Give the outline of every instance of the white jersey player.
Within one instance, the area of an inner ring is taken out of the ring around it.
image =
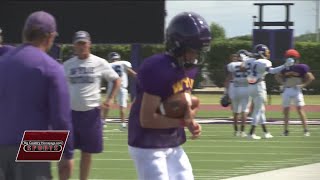
[[[133,69],[132,71],[132,66],[130,62],[122,60],[120,54],[116,52],[112,52],[108,54],[108,60],[111,61],[110,65],[118,74],[121,79],[121,84],[120,89],[117,96],[117,102],[119,106],[120,110],[120,115],[122,123],[122,128],[126,128],[125,117],[125,109],[127,108],[128,94],[128,89],[127,91],[128,85],[128,74],[134,77],[136,77],[136,73]],[[113,86],[113,82],[108,82],[107,94],[109,94]],[[105,116],[109,112],[105,112]]]
[[[265,80],[264,82],[265,75],[269,73],[274,74],[278,73],[285,68],[294,64],[294,61],[287,61],[284,65],[272,68],[272,64],[270,60],[268,60],[270,56],[270,52],[268,46],[261,44],[259,44],[254,47],[254,52],[257,59],[249,59],[244,63],[248,73],[248,77],[247,77],[249,85],[248,89],[249,95],[252,98],[254,107],[253,108],[251,128],[249,135],[250,138],[255,139],[261,139],[261,137],[255,135],[255,127],[261,123],[264,134],[264,138],[272,138],[273,136],[268,132],[265,124],[266,120],[265,111],[265,105],[267,94]]]
[[[245,136],[247,136],[245,132],[244,131],[246,120],[246,115],[248,111],[248,104],[249,100],[248,89],[247,73],[241,69],[242,62],[242,57],[239,56],[241,55],[234,54],[234,55],[237,59],[227,65],[227,70],[229,74],[230,79],[232,79],[232,83],[229,83],[229,96],[231,100],[233,114],[234,120],[234,124],[235,136],[247,137]],[[241,129],[239,132],[237,127],[240,112],[241,114],[241,120],[242,118],[241,125]]]

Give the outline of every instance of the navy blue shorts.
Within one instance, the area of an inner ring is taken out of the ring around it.
[[[94,108],[94,109],[87,111],[72,111],[72,117],[74,132],[74,143],[75,149],[79,149],[84,152],[91,153],[101,153],[103,150],[103,127],[100,115],[100,108]]]

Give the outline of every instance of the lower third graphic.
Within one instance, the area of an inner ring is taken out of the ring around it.
[[[69,131],[63,130],[51,130],[43,131],[29,130],[25,131],[22,139],[18,153],[17,152],[16,162],[41,162],[56,161],[60,161],[69,133]]]

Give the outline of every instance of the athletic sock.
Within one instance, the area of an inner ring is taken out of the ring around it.
[[[245,128],[245,126],[243,125],[241,125],[241,131],[244,132]]]
[[[251,126],[250,135],[254,134],[255,128],[256,126],[253,125]]]
[[[267,129],[265,124],[263,124],[261,125],[264,133],[268,133]]]

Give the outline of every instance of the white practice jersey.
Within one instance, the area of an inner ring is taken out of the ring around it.
[[[132,68],[132,66],[130,62],[126,61],[116,61],[109,64],[111,65],[111,66],[119,76],[121,79],[121,88],[127,88],[128,86],[128,68]],[[108,84],[108,89],[112,88],[113,84],[113,83],[109,81]]]
[[[253,78],[254,79],[259,80],[263,80],[266,74],[268,74],[268,68],[272,68],[272,62],[270,60],[264,59],[257,59],[252,58],[244,62],[247,69],[248,76]]]
[[[229,71],[232,75],[232,80],[235,87],[247,87],[248,85],[247,76],[247,72],[245,71],[241,71],[240,68],[243,62],[232,62],[227,65],[228,73]]]
[[[243,62],[248,61],[246,60],[252,59],[252,58],[243,54],[240,54],[240,56]]]
[[[83,60],[77,59],[79,58],[75,56],[68,60],[64,64],[65,74],[67,78],[71,100],[71,106],[72,110],[79,111],[87,111],[100,106],[101,95],[100,94],[101,79],[104,78],[108,81],[113,81],[119,77],[117,73],[113,70],[110,64],[104,59],[94,55],[90,53],[90,55],[87,59]]]

